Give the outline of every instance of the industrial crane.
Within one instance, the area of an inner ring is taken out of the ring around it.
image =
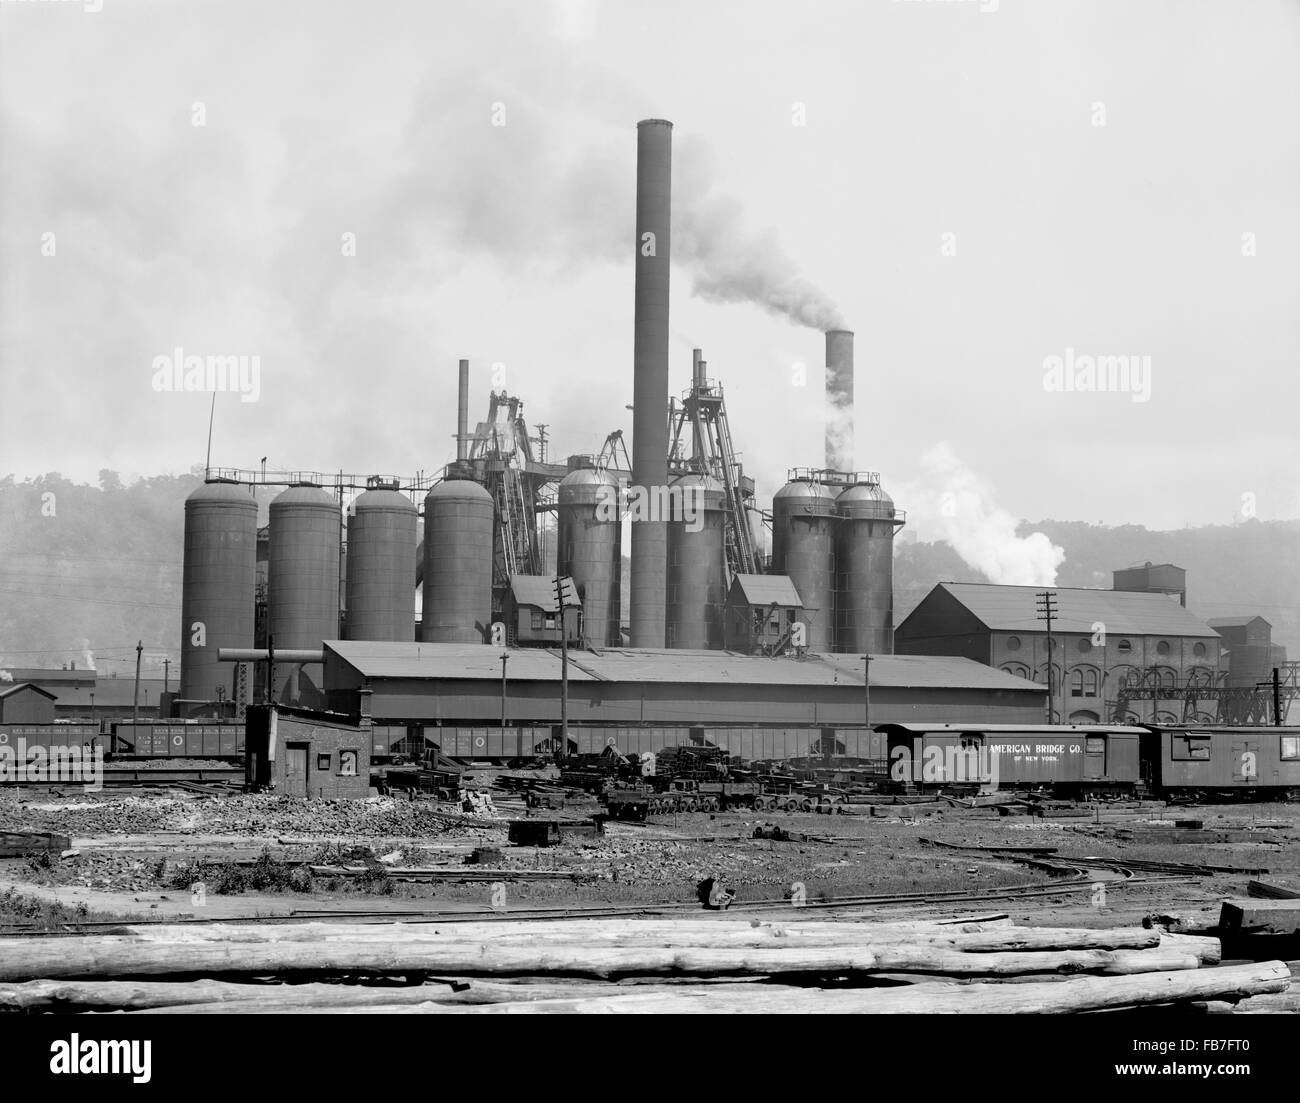
[[[722,386],[719,382],[707,378],[707,365],[697,348],[694,357],[692,386],[683,394],[681,406],[670,406],[670,434],[669,471],[678,475],[692,473],[707,475],[718,481],[724,489],[725,533],[725,552],[729,581],[735,574],[760,574],[756,540],[751,527],[749,513],[754,506],[755,482],[744,474],[732,443]],[[690,456],[684,455],[684,432],[690,424]]]

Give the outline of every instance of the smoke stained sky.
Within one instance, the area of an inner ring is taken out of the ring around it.
[[[1161,526],[1232,521],[1250,491],[1263,518],[1299,516],[1299,158],[1300,8],[1280,0],[1238,6],[1179,0],[1132,5],[1002,2],[994,13],[964,3],[445,3],[439,2],[162,4],[107,0],[96,14],[72,4],[0,4],[0,474],[61,473],[93,482],[100,467],[135,475],[184,470],[203,459],[209,396],[152,391],[152,358],[173,351],[260,356],[261,400],[218,396],[214,464],[403,473],[439,467],[454,456],[456,359],[472,358],[472,418],[482,418],[495,362],[532,423],[547,422],[557,454],[596,450],[611,429],[630,431],[635,121],[660,116],[676,122],[672,390],[687,387],[694,344],[726,386],[734,436],[766,499],[791,467],[822,463],[822,325],[856,330],[856,464],[876,470],[924,538],[943,535],[946,519],[931,512],[943,479],[923,457],[944,440],[1007,514]],[[1150,402],[1121,393],[1046,393],[1043,360],[1067,352],[1152,357]],[[56,234],[57,256],[42,256],[44,233]],[[356,256],[341,255],[342,234],[355,234]]]

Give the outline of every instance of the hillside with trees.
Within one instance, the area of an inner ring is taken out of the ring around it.
[[[77,484],[54,473],[17,483],[12,476],[0,479],[0,667],[95,663],[99,670],[124,672],[133,666],[136,640],[143,641],[147,654],[179,656],[183,502],[202,480],[198,469],[186,475],[145,478],[125,486],[115,471],[102,471],[98,485]],[[1056,583],[1061,586],[1110,587],[1112,570],[1147,562],[1173,562],[1188,569],[1189,609],[1204,618],[1258,613],[1273,623],[1275,641],[1286,644],[1293,658],[1300,658],[1300,521],[1249,521],[1236,525],[1153,531],[1134,525],[1113,527],[1051,520],[1021,526],[1021,535],[1040,530],[1067,551]],[[964,562],[947,542],[898,544],[895,562],[895,621],[900,622],[937,581],[989,581]]]

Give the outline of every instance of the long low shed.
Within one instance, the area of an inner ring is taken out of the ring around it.
[[[864,728],[868,709],[862,655],[809,655],[802,659],[752,657],[724,651],[640,650],[621,648],[570,653],[568,718],[575,727],[607,725],[674,728],[691,725],[763,728]],[[331,710],[370,716],[375,725],[463,726],[500,729],[503,705],[508,727],[551,725],[560,721],[561,658],[557,649],[510,649],[502,673],[502,649],[492,645],[325,641],[324,683]],[[1045,708],[1045,687],[967,659],[921,656],[873,656],[870,665],[870,723],[921,722],[1035,723]]]

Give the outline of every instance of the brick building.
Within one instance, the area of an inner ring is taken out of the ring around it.
[[[1057,722],[1084,723],[1111,721],[1122,706],[1128,721],[1156,720],[1182,722],[1182,689],[1188,685],[1221,686],[1226,672],[1223,641],[1218,632],[1183,607],[1176,592],[1166,593],[1052,587],[1059,613],[1053,624],[1052,678],[1054,718]],[[1045,587],[941,582],[896,629],[896,654],[963,656],[1045,685],[1049,683],[1046,624],[1038,619],[1037,596]],[[1177,698],[1121,701],[1124,683],[1178,692]],[[1202,720],[1213,720],[1213,701],[1201,703]]]

